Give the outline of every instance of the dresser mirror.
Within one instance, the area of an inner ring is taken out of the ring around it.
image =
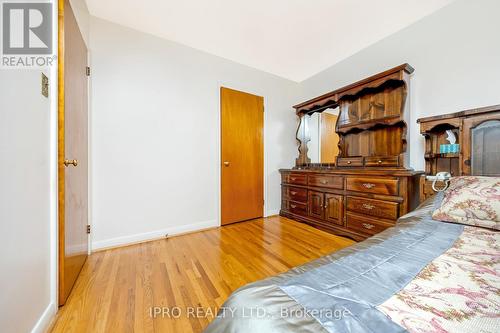
[[[339,110],[338,108],[329,108],[321,112],[316,112],[304,115],[301,119],[297,133],[297,140],[306,142],[307,148],[307,157],[310,164],[334,164],[336,157],[338,154],[338,147],[339,137],[335,131]]]

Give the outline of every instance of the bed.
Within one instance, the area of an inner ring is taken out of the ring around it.
[[[254,332],[333,332],[337,333],[352,332],[500,332],[500,236],[498,231],[486,228],[436,221],[432,219],[432,212],[442,203],[443,195],[439,194],[425,201],[417,210],[402,217],[395,226],[367,240],[276,276],[244,286],[233,293],[219,310],[218,315],[206,329],[205,333]]]

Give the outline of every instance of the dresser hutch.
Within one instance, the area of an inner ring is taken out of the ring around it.
[[[299,155],[293,169],[280,169],[282,184],[282,202],[280,215],[308,224],[326,231],[360,240],[364,239],[394,225],[398,218],[415,208],[419,201],[419,180],[422,172],[416,172],[408,167],[407,127],[410,119],[407,100],[410,84],[410,75],[414,70],[408,63],[399,66],[294,106],[299,119],[297,138]],[[335,163],[317,163],[307,156],[313,140],[312,135],[314,128],[310,122],[314,115],[332,109],[338,109],[338,116],[335,131],[338,135],[338,153]]]

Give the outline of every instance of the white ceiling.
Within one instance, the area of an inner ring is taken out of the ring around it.
[[[428,15],[454,0],[139,0],[86,0],[89,10],[92,15],[173,41],[255,68],[295,81],[299,82],[354,54],[364,48]]]

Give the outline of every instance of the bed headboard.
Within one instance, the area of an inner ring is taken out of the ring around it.
[[[452,176],[467,175],[500,176],[500,105],[488,106],[454,113],[423,118],[416,120],[420,125],[420,132],[425,138],[425,175],[434,175],[439,172],[450,172]],[[420,195],[422,200],[433,194],[431,182],[422,179]],[[455,145],[451,145],[450,141],[456,140]]]

